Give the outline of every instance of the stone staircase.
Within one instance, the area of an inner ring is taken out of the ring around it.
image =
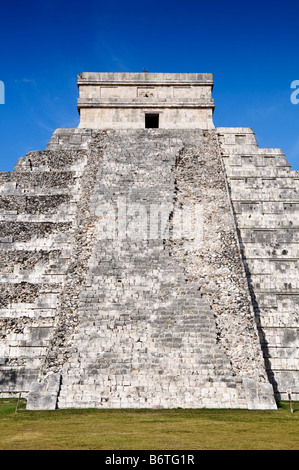
[[[105,147],[98,171],[90,208],[99,217],[96,233],[100,240],[96,243],[89,260],[87,275],[81,292],[78,313],[78,324],[68,342],[70,356],[63,366],[61,372],[62,381],[58,401],[58,408],[79,407],[116,408],[171,407],[218,407],[241,408],[248,407],[248,393],[241,375],[237,375],[233,369],[230,358],[219,345],[215,314],[199,290],[200,284],[191,281],[173,255],[173,248],[168,247],[163,236],[158,239],[132,237],[133,231],[126,238],[119,231],[120,217],[116,223],[113,217],[113,207],[120,216],[119,200],[125,201],[127,213],[127,231],[130,226],[130,215],[133,211],[169,203],[169,221],[177,198],[174,166],[187,141],[203,151],[207,142],[201,131],[180,134],[164,131],[108,131]],[[261,394],[258,405],[268,407],[271,400]],[[103,225],[103,213],[110,208],[109,213]]]
[[[247,406],[240,381],[233,376],[229,360],[216,344],[216,331],[214,315],[208,304],[202,298],[196,286],[186,285],[183,273],[171,261],[160,243],[155,246],[155,256],[145,244],[136,244],[136,253],[132,255],[132,251],[126,251],[119,246],[100,243],[91,257],[94,268],[90,268],[85,286],[80,298],[81,304],[79,314],[80,322],[71,340],[72,356],[62,369],[62,384],[58,402],[59,408],[76,407],[190,407],[211,406],[215,402],[219,406]],[[107,252],[113,252],[117,248],[117,258],[112,259],[107,267],[102,262]]]

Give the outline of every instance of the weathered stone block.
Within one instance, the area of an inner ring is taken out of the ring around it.
[[[41,382],[37,382],[33,383],[27,397],[27,410],[55,410],[57,407],[57,402],[61,384],[61,374],[51,374]]]

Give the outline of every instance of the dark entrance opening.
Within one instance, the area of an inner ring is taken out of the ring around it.
[[[159,114],[145,114],[145,128],[159,128]]]

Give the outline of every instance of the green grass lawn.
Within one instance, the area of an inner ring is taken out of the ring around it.
[[[0,450],[299,450],[299,402],[293,403],[294,413],[290,412],[288,403],[281,403],[277,411],[260,411],[215,409],[183,410],[185,409],[165,410],[98,410],[92,409],[80,410],[26,411],[24,400],[15,414],[17,400],[4,400],[0,401]]]

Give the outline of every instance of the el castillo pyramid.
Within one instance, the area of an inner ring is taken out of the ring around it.
[[[293,171],[281,150],[259,148],[253,130],[249,128],[215,128],[213,121],[214,102],[212,98],[213,78],[210,73],[83,73],[78,76],[80,125],[74,129],[56,129],[45,150],[31,152],[18,160],[13,171],[0,173],[1,228],[0,233],[1,264],[0,275],[0,397],[24,396],[27,400],[27,409],[86,408],[224,408],[276,409],[277,400],[286,399],[290,390],[294,399],[299,398],[299,172]]]

